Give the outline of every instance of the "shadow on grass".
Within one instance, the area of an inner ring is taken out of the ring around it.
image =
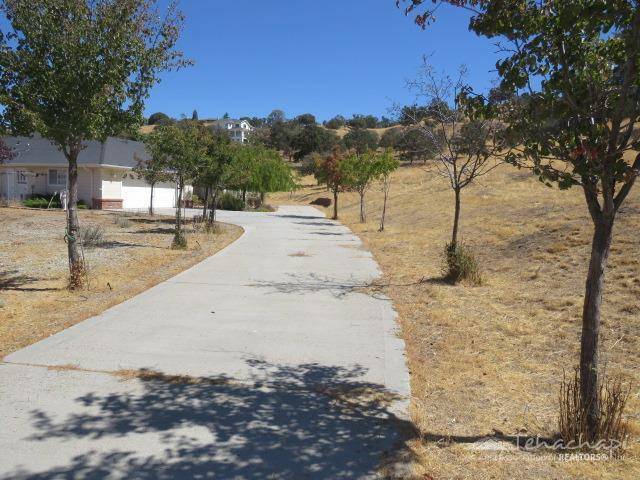
[[[41,287],[30,287],[29,285],[40,281],[47,280],[47,279],[33,277],[28,275],[21,274],[16,270],[12,270],[8,271],[0,271],[0,290],[7,290],[31,292],[44,291],[57,291],[61,288]]]
[[[353,479],[371,476],[383,460],[383,456],[414,431],[411,424],[394,416],[387,407],[393,396],[380,385],[359,380],[365,372],[361,367],[348,368],[315,364],[288,366],[249,361],[255,372],[268,379],[259,383],[239,384],[224,378],[165,377],[161,374],[144,374],[123,384],[122,390],[106,394],[87,393],[75,400],[76,408],[65,417],[38,410],[31,412],[35,432],[26,442],[58,441],[63,452],[72,441],[70,458],[65,462],[60,450],[56,451],[55,467],[42,471],[30,471],[27,465],[0,478],[7,480],[45,479],[106,478],[115,474],[119,478],[158,479],[221,478],[255,479],[274,478]],[[125,386],[137,381],[135,390]]]
[[[153,248],[163,249],[162,247],[146,244],[142,244],[129,242],[113,241],[105,241],[100,243],[94,247],[91,247],[91,249],[111,249],[132,247]]]
[[[498,431],[494,431],[485,435],[453,435],[441,434],[429,432],[420,434],[420,439],[425,443],[433,443],[443,446],[456,443],[461,444],[472,444],[490,440],[498,441],[508,443],[518,448],[527,448],[528,445],[542,444],[543,442],[551,446],[557,440],[547,437],[534,436],[526,435],[506,435]]]
[[[147,229],[141,230],[137,230],[130,233],[137,234],[173,234],[175,231],[175,227],[158,227],[156,228]]]

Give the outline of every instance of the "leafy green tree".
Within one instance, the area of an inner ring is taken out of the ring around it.
[[[325,122],[325,123],[326,128],[333,129],[331,130],[336,130],[346,125],[346,120],[342,115],[338,115]]]
[[[357,153],[361,154],[369,150],[375,150],[378,146],[379,138],[376,132],[362,128],[351,128],[349,132],[344,136],[343,140],[344,144],[347,149],[354,149]]]
[[[258,147],[254,147],[254,154],[256,158],[252,191],[259,193],[260,197],[260,204],[264,203],[266,193],[286,191],[291,191],[297,186],[290,165],[284,161],[278,152],[274,150]]]
[[[282,152],[286,157],[291,158],[295,149],[294,143],[297,136],[302,130],[300,124],[293,122],[276,122],[271,124],[266,141],[267,146]]]
[[[612,244],[615,219],[640,174],[640,147],[634,135],[640,119],[640,4],[636,1],[570,0],[536,2],[522,1],[446,1],[473,11],[468,27],[477,33],[501,42],[504,57],[496,63],[503,90],[524,101],[507,100],[493,105],[479,97],[469,98],[470,104],[475,105],[478,116],[496,116],[507,125],[504,147],[510,147],[506,160],[520,168],[529,168],[544,182],[565,189],[576,187],[582,189],[593,226],[593,236],[583,305],[580,362],[580,398],[582,414],[586,417],[586,440],[596,440],[602,418],[600,391],[599,336],[605,273]],[[417,15],[416,22],[425,28],[435,18],[433,9],[422,10],[421,1],[411,0],[409,7]]]
[[[195,180],[195,184],[204,188],[205,192],[203,202],[203,219],[207,219],[209,224],[213,224],[216,219],[216,210],[219,192],[223,186],[223,179],[225,170],[232,160],[234,147],[228,135],[224,132],[217,130],[208,129],[205,134],[206,153],[202,160],[198,166]],[[207,218],[207,210],[210,212]]]
[[[394,127],[386,130],[382,135],[380,139],[379,146],[383,148],[389,148],[396,149],[403,137],[404,131],[402,127]]]
[[[405,106],[401,108],[399,116],[399,122],[404,126],[411,126],[416,124],[430,117],[427,107],[415,105],[410,106]]]
[[[133,170],[133,175],[134,177],[145,181],[150,187],[150,192],[149,215],[153,216],[154,214],[153,202],[154,196],[154,190],[157,183],[165,182],[171,180],[171,175],[167,169],[167,160],[163,155],[156,151],[157,156],[151,156],[147,159],[137,158],[137,163]],[[154,136],[153,132],[149,136]],[[143,138],[146,141],[148,137]]]
[[[199,118],[197,110],[194,110],[192,114],[191,120],[198,121],[199,119]]]
[[[8,22],[8,33],[0,38],[0,97],[5,105],[3,116],[13,131],[28,133],[36,131],[57,145],[67,159],[69,196],[66,234],[70,272],[70,289],[82,287],[84,268],[77,241],[79,226],[77,211],[78,156],[89,140],[103,140],[141,123],[145,100],[151,87],[156,83],[158,71],[185,65],[182,54],[174,48],[182,26],[183,15],[172,5],[166,15],[158,15],[151,0],[3,0],[0,7]]]
[[[377,126],[379,128],[388,128],[397,125],[398,123],[397,121],[387,117],[383,115],[380,119]]]
[[[161,112],[157,112],[150,115],[147,121],[148,126],[149,125],[157,125],[171,123],[171,118],[167,115]]]
[[[272,126],[277,123],[282,123],[286,121],[286,117],[284,111],[283,111],[279,109],[275,109],[267,116],[266,121],[267,125]]]
[[[424,135],[424,131],[419,127],[413,127],[403,132],[395,144],[395,148],[400,154],[400,158],[405,161],[409,161],[411,165],[415,161],[422,161],[425,163],[429,160],[434,158],[437,150],[435,144],[431,141],[429,137]]]
[[[360,202],[360,223],[366,222],[365,203],[365,195],[372,183],[380,178],[385,173],[390,164],[387,157],[390,153],[386,151],[383,155],[371,150],[361,154],[354,154],[346,156],[340,163],[340,167],[343,182],[345,187],[358,193]]]
[[[376,128],[378,124],[378,118],[372,115],[366,115],[354,114],[351,119],[347,120],[347,125],[352,128],[358,129],[371,129]]]
[[[307,155],[314,152],[324,153],[330,151],[335,145],[339,143],[339,139],[335,133],[314,124],[304,126],[300,132],[293,138],[292,145],[295,151],[294,158],[299,161]]]
[[[387,208],[388,197],[391,184],[391,175],[399,166],[399,161],[394,156],[391,149],[388,149],[377,157],[377,170],[381,179],[383,195],[383,206],[381,214],[379,230],[380,232],[384,231],[385,225],[385,220]]]
[[[335,145],[331,154],[324,157],[316,167],[314,175],[319,184],[324,184],[332,192],[334,209],[332,219],[338,220],[338,194],[346,188],[345,181],[341,164],[344,159],[344,155],[339,145]]]
[[[295,185],[291,168],[280,156],[277,151],[259,146],[241,145],[234,149],[232,161],[226,166],[224,174],[224,182],[227,188],[241,191],[243,202],[246,202],[246,192],[252,192],[259,193],[262,202],[266,193],[270,192],[291,190]]]
[[[305,113],[305,114],[298,115],[298,116],[294,118],[294,122],[296,122],[302,125],[314,125],[316,124],[316,120],[315,116],[309,113]]]
[[[2,138],[0,138],[0,164],[12,159],[15,155],[14,151],[9,147],[6,144]]]
[[[147,138],[146,147],[152,158],[163,158],[166,163],[167,168],[172,174],[178,189],[175,230],[173,242],[173,248],[186,248],[187,242],[182,229],[182,207],[185,185],[196,178],[199,170],[206,161],[211,135],[207,129],[191,121],[185,121],[178,125],[160,126]]]

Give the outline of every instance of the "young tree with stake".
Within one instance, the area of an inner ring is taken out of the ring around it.
[[[152,146],[154,142],[144,138],[145,143],[148,145],[147,149],[151,156],[146,159],[137,158],[137,163],[133,170],[134,177],[145,181],[150,187],[150,199],[148,212],[152,217],[154,214],[153,204],[155,184],[171,180],[171,174],[167,169],[167,160],[162,152],[152,152]],[[153,137],[154,131],[148,136]]]
[[[461,67],[456,78],[445,75],[437,75],[433,68],[425,58],[417,78],[407,83],[409,88],[416,92],[417,97],[429,106],[431,122],[429,124],[417,123],[416,127],[434,154],[433,170],[447,180],[454,193],[454,215],[451,239],[447,249],[454,252],[457,246],[460,223],[462,191],[480,177],[487,174],[499,164],[492,157],[498,150],[493,138],[498,130],[497,123],[489,120],[478,120],[471,122],[465,114],[465,106],[462,102],[463,96],[470,89],[465,83],[466,67]],[[454,103],[453,108],[447,104],[446,99],[452,99]]]
[[[640,121],[640,3],[636,0],[607,1],[597,0],[549,0],[543,1],[452,0],[436,2],[457,5],[473,12],[469,26],[476,33],[502,41],[503,58],[496,63],[502,90],[513,94],[496,106],[477,97],[474,103],[482,115],[494,115],[505,122],[505,147],[509,147],[507,160],[518,167],[531,169],[544,183],[566,189],[576,186],[582,190],[593,225],[593,236],[584,297],[580,357],[580,408],[586,424],[586,440],[597,441],[602,416],[600,392],[599,337],[605,274],[612,243],[614,223],[640,172],[640,144],[634,134]],[[416,22],[424,27],[434,20],[434,9],[422,10],[423,0],[407,0],[408,11],[417,13]]]
[[[383,204],[380,221],[379,231],[382,232],[385,228],[385,220],[387,208],[388,197],[391,185],[391,174],[399,167],[400,163],[394,156],[392,150],[388,149],[378,157],[378,171],[380,175],[382,185],[383,197]]]
[[[368,151],[362,154],[351,154],[344,158],[340,165],[344,183],[346,187],[358,193],[360,206],[360,223],[366,222],[365,201],[365,195],[372,183],[380,178],[384,174],[383,167],[389,166],[381,162],[382,155],[374,151]]]
[[[184,195],[184,190],[187,182],[196,178],[199,169],[205,161],[207,154],[207,137],[208,133],[205,128],[192,121],[184,121],[177,125],[159,126],[153,131],[154,135],[150,135],[147,140],[147,147],[153,158],[158,157],[166,159],[166,166],[177,185],[178,193],[176,213],[175,233],[172,245],[175,248],[186,248],[187,242],[182,229],[182,202]]]
[[[182,15],[173,3],[162,17],[156,12],[154,0],[4,0],[0,5],[0,11],[7,17],[9,30],[5,37],[0,36],[0,97],[5,102],[4,119],[13,133],[31,133],[36,131],[57,145],[67,159],[69,200],[66,234],[70,273],[70,289],[81,288],[84,268],[78,248],[77,184],[78,174],[78,156],[89,140],[102,140],[128,130],[141,123],[145,99],[150,89],[157,81],[159,71],[183,66],[187,63],[175,47],[183,22]]]

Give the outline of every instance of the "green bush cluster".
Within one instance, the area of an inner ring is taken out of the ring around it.
[[[222,210],[237,211],[243,211],[245,208],[245,204],[243,200],[235,195],[229,192],[224,192],[218,199],[217,204],[217,208]]]
[[[43,194],[34,194],[27,199],[22,202],[23,206],[31,208],[38,208],[42,209],[51,208],[62,208],[62,205],[59,194],[56,194],[52,196],[48,196]],[[87,203],[82,200],[78,200],[77,205],[77,209],[87,209],[88,207]]]

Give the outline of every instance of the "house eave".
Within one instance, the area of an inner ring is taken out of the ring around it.
[[[67,168],[69,164],[65,163],[44,163],[38,164],[28,163],[6,162],[8,163],[0,164],[0,167],[11,168]],[[78,167],[81,168],[106,168],[122,170],[132,170],[132,167],[123,166],[119,165],[103,164],[79,164]]]

